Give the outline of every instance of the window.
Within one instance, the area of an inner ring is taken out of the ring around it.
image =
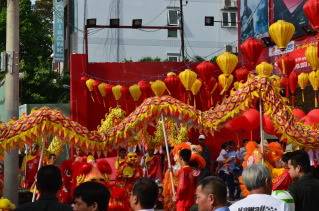
[[[176,29],[168,29],[168,38],[177,38],[178,34],[178,30]]]
[[[178,26],[179,24],[179,9],[175,8],[173,9],[168,9],[168,25],[171,26]]]
[[[180,57],[180,54],[178,53],[167,53],[168,61],[173,62],[178,62]]]
[[[235,12],[229,12],[224,11],[222,14],[223,16],[222,27],[236,27],[237,25],[237,13]]]

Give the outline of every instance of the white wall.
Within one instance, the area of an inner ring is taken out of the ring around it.
[[[163,59],[167,59],[167,53],[180,53],[180,35],[176,38],[167,38],[167,30],[147,30],[151,32],[147,32],[136,29],[105,29],[101,30],[91,29],[89,37],[89,61],[93,62],[110,61],[117,61],[117,42],[118,34],[120,39],[119,54],[119,60],[130,59],[135,61],[143,57],[149,56],[154,57],[158,56]],[[186,50],[189,57],[193,57],[196,55],[209,58],[219,53],[224,49],[226,44],[233,44],[237,45],[237,28],[222,28],[220,23],[215,23],[215,26],[204,26],[204,16],[214,16],[216,20],[222,20],[222,13],[221,9],[224,5],[224,0],[188,0],[188,4],[184,1],[184,10],[185,44]],[[120,16],[121,25],[132,25],[132,19],[143,18],[143,25],[163,26],[167,25],[167,7],[179,7],[179,0],[120,0]],[[97,18],[97,24],[109,24],[109,18],[116,18],[116,8],[117,0],[87,0],[87,18]],[[83,53],[83,26],[84,4],[85,0],[77,0],[75,4],[75,15],[78,31],[73,36],[74,52]]]

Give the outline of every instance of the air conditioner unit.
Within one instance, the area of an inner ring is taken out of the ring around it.
[[[224,3],[224,8],[226,9],[233,8],[237,8],[237,0],[225,0]]]
[[[231,0],[231,7],[236,8],[237,8],[237,0]]]

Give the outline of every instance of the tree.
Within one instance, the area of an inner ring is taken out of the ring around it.
[[[69,84],[69,79],[68,75],[61,75],[51,70],[52,64],[52,27],[52,0],[38,0],[33,7],[30,0],[20,0],[20,71],[25,76],[20,81],[20,100],[21,104],[28,103],[47,103],[68,102],[68,90],[64,88],[63,84]],[[0,4],[0,49],[2,52],[5,48],[6,5]]]

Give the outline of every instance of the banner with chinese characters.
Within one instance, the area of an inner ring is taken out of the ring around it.
[[[54,38],[53,43],[53,54],[54,52],[53,58],[55,62],[63,62],[64,58],[64,1],[62,0],[54,0],[53,3],[53,34]]]

